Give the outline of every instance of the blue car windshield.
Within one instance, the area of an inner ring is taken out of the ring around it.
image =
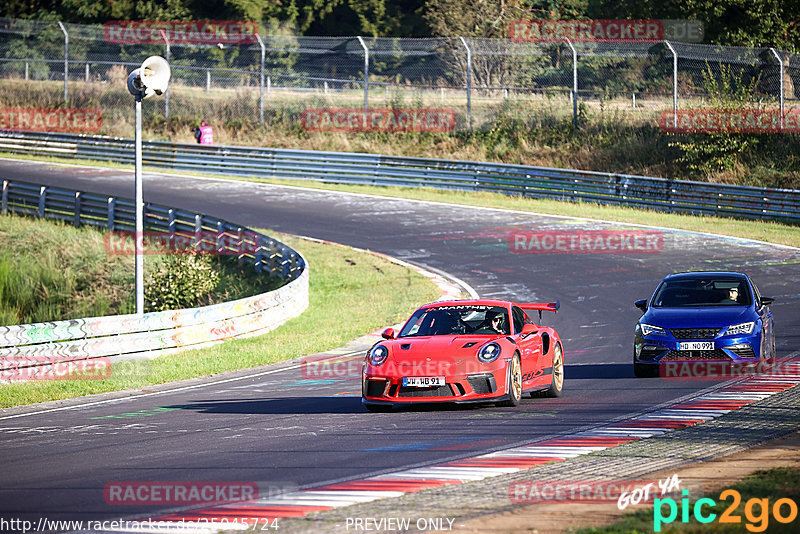
[[[449,305],[416,310],[397,337],[452,335],[509,335],[508,313],[504,307],[479,305]]]
[[[674,307],[738,306],[749,306],[753,300],[747,284],[742,278],[694,278],[690,279],[682,278],[663,281],[658,289],[652,302],[652,306],[669,308]]]

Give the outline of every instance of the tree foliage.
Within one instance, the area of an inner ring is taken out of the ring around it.
[[[111,20],[241,19],[262,22],[266,28],[289,28],[302,35],[358,35],[394,37],[449,36],[506,37],[508,22],[519,19],[687,19],[701,21],[705,28],[705,43],[745,46],[771,46],[796,51],[800,50],[800,0],[469,0],[214,0],[6,0],[2,15],[11,18],[30,18],[78,23],[101,23]]]

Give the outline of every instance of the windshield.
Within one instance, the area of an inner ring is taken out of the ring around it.
[[[657,291],[652,303],[653,307],[687,307],[710,306],[737,306],[750,305],[752,299],[748,286],[743,279],[721,278],[698,278],[694,279],[678,279],[663,282]]]
[[[397,337],[451,335],[508,335],[509,331],[508,313],[504,307],[494,306],[468,305],[456,305],[452,306],[442,306],[416,310]]]

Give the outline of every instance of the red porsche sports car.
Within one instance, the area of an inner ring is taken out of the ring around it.
[[[560,396],[564,378],[563,345],[555,329],[536,324],[525,311],[538,311],[540,323],[542,311],[557,312],[560,303],[535,304],[483,299],[440,302],[424,305],[414,312],[398,333],[389,327],[382,334],[384,340],[377,343],[367,352],[362,371],[362,402],[370,411],[385,411],[395,406],[416,403],[447,402],[494,402],[504,406],[517,406],[524,392],[530,392],[531,396]]]

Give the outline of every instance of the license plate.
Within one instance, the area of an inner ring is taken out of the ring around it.
[[[411,387],[428,387],[445,386],[445,377],[403,377],[403,385]]]
[[[710,350],[714,350],[714,342],[680,342],[678,345],[678,351],[687,351]]]

